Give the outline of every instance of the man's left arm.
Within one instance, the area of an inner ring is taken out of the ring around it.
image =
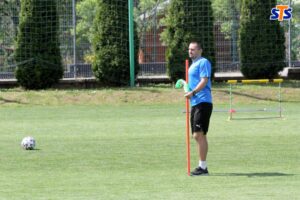
[[[202,77],[201,80],[195,88],[191,91],[186,93],[185,96],[185,97],[190,98],[203,89],[206,85],[208,81],[208,77]]]

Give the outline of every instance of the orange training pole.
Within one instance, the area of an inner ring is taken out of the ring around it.
[[[190,175],[190,141],[189,124],[189,99],[186,98],[186,143],[187,159],[187,171],[189,177]],[[189,62],[187,59],[185,63],[186,77],[186,82],[188,85],[188,76]]]

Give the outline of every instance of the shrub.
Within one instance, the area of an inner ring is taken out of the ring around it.
[[[212,63],[212,76],[214,71],[215,55],[214,41],[213,26],[213,13],[211,4],[211,0],[204,0],[200,2],[195,0],[172,0],[167,15],[163,22],[166,27],[162,35],[162,40],[166,43],[167,47],[166,57],[168,73],[172,81],[185,77],[185,61],[188,57],[188,46],[191,41],[196,41],[202,44],[203,52],[203,56],[210,60]]]
[[[50,87],[57,82],[63,76],[63,69],[61,59],[58,34],[59,26],[56,1],[50,0],[23,0],[21,3],[21,7],[19,29],[15,54],[15,58],[18,64],[16,72],[16,77],[19,84],[27,89],[42,89]]]
[[[285,65],[284,61],[285,59],[285,41],[284,32],[278,21],[270,21],[270,11],[276,4],[276,0],[265,1],[257,0],[243,0],[242,4],[240,28],[239,38],[241,67],[241,71],[245,77],[254,79],[259,78],[273,78],[278,76],[278,72],[282,70]]]
[[[129,85],[130,81],[130,71],[129,48],[129,44],[128,40],[129,36],[128,25],[128,1],[112,0],[98,0],[96,17],[94,21],[93,43],[92,41],[94,55],[93,64],[93,69],[95,76],[101,84],[116,86]],[[135,74],[137,74],[139,68],[138,61],[138,42],[137,33],[136,30],[134,34],[135,36]]]

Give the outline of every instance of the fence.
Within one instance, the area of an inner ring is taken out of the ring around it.
[[[60,48],[65,69],[64,78],[89,78],[94,76],[91,67],[91,59],[92,55],[91,44],[91,32],[92,22],[95,15],[96,0],[58,0],[58,5],[60,28]],[[135,20],[137,23],[140,42],[139,59],[140,67],[139,76],[166,76],[167,73],[165,61],[166,47],[159,37],[164,29],[161,20],[165,17],[170,0],[149,1],[148,4],[142,4],[143,0],[135,0]],[[215,21],[214,30],[216,61],[216,72],[236,72],[240,70],[239,52],[238,45],[238,38],[240,11],[240,0],[212,0]],[[18,29],[20,6],[20,0],[0,0],[0,79],[15,79],[14,72],[18,64],[14,59],[15,42]],[[300,67],[300,12],[293,12],[293,19],[289,22],[285,21],[280,24],[285,28],[286,45],[286,60],[287,66],[296,67]],[[300,10],[300,0],[291,0],[291,4],[294,9]],[[289,4],[289,0],[277,1],[285,5]]]

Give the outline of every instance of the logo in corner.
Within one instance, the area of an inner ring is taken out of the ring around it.
[[[287,5],[276,5],[276,7],[274,8],[272,8],[271,13],[272,15],[270,16],[270,20],[279,20],[277,21],[290,20],[292,17],[292,8]]]

